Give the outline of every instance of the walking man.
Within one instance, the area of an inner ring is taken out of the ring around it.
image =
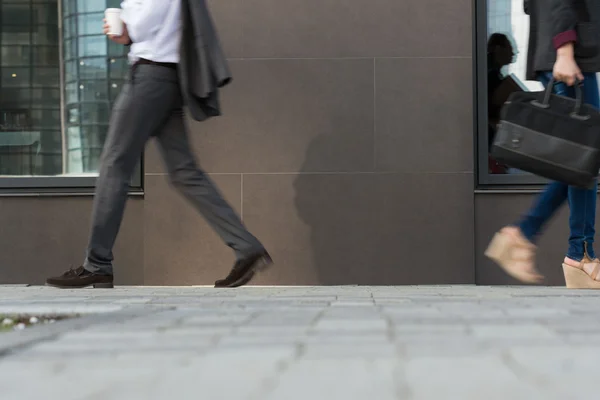
[[[220,114],[218,99],[218,88],[228,83],[231,78],[204,0],[124,0],[121,5],[124,25],[123,35],[109,38],[119,44],[130,46],[129,57],[132,71],[113,108],[109,129],[102,156],[94,201],[91,231],[86,258],[82,266],[47,280],[47,285],[62,288],[113,287],[113,247],[122,221],[130,180],[148,139],[156,137],[173,186],[196,208],[229,247],[234,250],[237,260],[228,276],[216,282],[215,287],[236,287],[248,283],[258,271],[271,263],[271,259],[261,243],[245,229],[240,219],[223,198],[210,180],[199,168],[191,151],[184,120],[183,105],[187,105],[194,120],[203,120]],[[104,25],[105,35],[110,27]]]

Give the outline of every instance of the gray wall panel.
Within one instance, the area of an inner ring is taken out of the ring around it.
[[[285,172],[297,172],[303,167],[304,155],[313,140],[320,135],[332,135],[343,140],[337,141],[333,147],[322,150],[312,167],[314,172],[333,171],[364,171],[373,169],[374,139],[374,91],[373,84],[374,60],[329,60],[248,60],[231,62],[234,79],[234,83],[223,91],[223,116],[204,123],[192,123],[190,135],[202,166],[212,173]],[[146,165],[150,173],[164,170],[155,150],[148,153]]]
[[[92,201],[91,197],[64,197],[44,198],[30,197],[26,198],[10,197],[0,199],[0,283],[16,283],[43,284],[46,278],[61,274],[71,266],[80,266],[84,259],[87,242]],[[144,261],[143,246],[143,200],[134,198],[129,201],[125,219],[115,249],[115,278],[117,284],[144,284],[143,268]]]
[[[245,0],[212,0],[212,5],[215,19],[221,28],[221,35],[230,57],[239,58],[315,58],[368,57],[425,57],[470,56],[472,31],[471,11],[471,0]]]
[[[472,174],[282,174],[278,175],[250,175],[244,177],[244,216],[247,223],[265,242],[276,261],[276,267],[257,282],[265,284],[367,284],[382,285],[468,283],[474,283],[473,254],[472,195]]]
[[[376,65],[376,170],[419,173],[434,172],[458,172],[473,171],[473,114],[471,105],[473,100],[472,83],[472,60],[468,58],[435,59],[425,58],[403,59],[377,59]]]

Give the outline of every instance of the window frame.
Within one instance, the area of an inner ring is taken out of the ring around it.
[[[0,196],[10,194],[28,193],[32,192],[66,194],[90,194],[94,192],[97,180],[97,176],[89,175],[65,175],[61,176],[0,176]],[[143,184],[143,156],[142,159],[136,168],[131,181],[129,190],[130,194],[138,194],[143,193],[144,189]]]
[[[12,196],[37,194],[42,195],[46,194],[67,195],[85,195],[94,193],[98,176],[93,174],[77,174],[67,175],[44,176],[40,175],[0,175],[0,196]],[[58,26],[59,75],[60,104],[62,139],[63,163],[66,152],[66,127],[65,114],[66,108],[64,91],[66,82],[64,60],[64,17],[76,17],[80,13],[72,13],[67,16],[63,16],[63,0],[57,0]],[[142,154],[132,177],[129,188],[129,195],[135,195],[143,194],[144,158]],[[34,0],[29,0],[27,4],[31,8],[36,4]]]
[[[489,174],[488,169],[489,142],[488,137],[488,118],[487,111],[488,107],[487,80],[487,52],[488,30],[488,13],[487,0],[473,0],[474,12],[474,69],[475,91],[474,95],[475,135],[476,188],[480,190],[490,189],[495,190],[505,190],[509,191],[520,190],[528,191],[541,189],[549,180],[530,174],[517,175],[513,174]]]

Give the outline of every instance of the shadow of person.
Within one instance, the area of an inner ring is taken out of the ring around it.
[[[323,159],[329,157],[349,157],[344,152],[342,142],[349,139],[342,132],[331,134],[321,134],[310,143],[300,172],[294,182],[294,202],[299,218],[310,227],[310,243],[315,271],[318,281],[314,284],[329,285],[352,285],[357,284],[372,285],[391,284],[398,265],[388,265],[381,259],[385,257],[385,251],[380,251],[385,244],[380,242],[382,235],[399,235],[398,229],[392,232],[382,226],[382,217],[386,214],[381,208],[382,202],[386,202],[385,193],[380,193],[384,186],[376,174],[347,172],[320,171],[318,167],[324,164]],[[388,258],[388,263],[396,262]],[[390,240],[397,240],[396,236]]]
[[[310,227],[310,248],[313,258],[313,265],[318,281],[314,284],[329,285],[353,283],[343,271],[343,265],[349,261],[344,259],[348,253],[347,248],[352,248],[358,244],[351,236],[352,229],[350,216],[345,213],[345,204],[349,188],[344,186],[344,175],[339,173],[315,173],[323,163],[322,157],[335,151],[336,138],[331,134],[321,134],[314,139],[309,146],[300,172],[294,182],[295,197],[294,202],[300,219]]]
[[[312,278],[318,280],[313,284],[330,285],[399,285],[471,283],[473,268],[472,254],[465,245],[465,239],[470,240],[469,227],[455,228],[473,215],[465,194],[472,190],[470,179],[458,180],[450,186],[444,174],[429,174],[424,182],[422,174],[383,172],[347,172],[323,171],[323,166],[337,163],[323,163],[329,157],[348,157],[348,150],[340,149],[349,138],[342,129],[332,134],[320,134],[310,143],[300,172],[293,181],[294,201],[297,216],[309,229],[308,235],[310,244],[300,243],[297,247],[305,247],[304,251],[312,255]],[[444,251],[432,251],[440,243],[444,243]],[[439,192],[447,195],[447,200],[440,200]],[[360,164],[355,156],[353,163]],[[365,165],[361,171],[369,171]],[[371,150],[363,147],[362,152]],[[347,164],[346,171],[352,171]],[[310,262],[307,256],[305,263]]]

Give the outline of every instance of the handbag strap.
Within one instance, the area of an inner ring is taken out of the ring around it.
[[[575,86],[576,98],[574,111],[569,115],[573,118],[581,120],[586,120],[590,119],[590,115],[585,115],[581,113],[584,100],[584,94],[582,89],[584,82],[577,80]],[[548,84],[545,93],[543,102],[541,103],[536,100],[531,101],[531,104],[538,107],[546,109],[550,109],[550,101],[554,90],[554,86],[559,82],[553,78]]]

